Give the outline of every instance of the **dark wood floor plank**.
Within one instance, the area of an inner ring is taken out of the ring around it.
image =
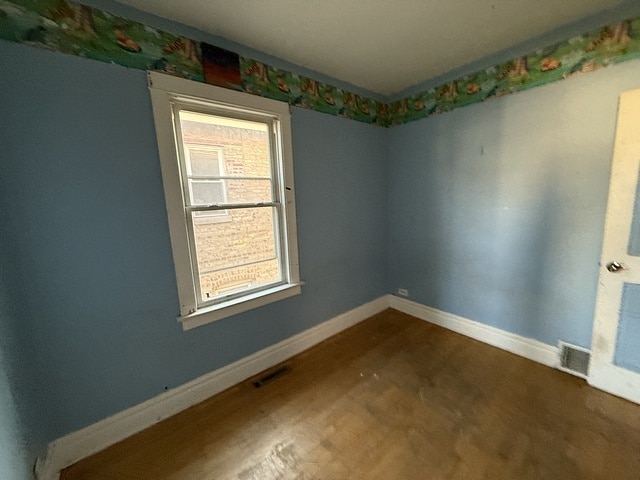
[[[492,480],[589,479],[639,480],[640,476],[640,407],[594,389],[579,379],[432,325],[390,309],[285,362],[292,370],[257,389],[249,380],[62,471],[61,480],[255,480],[286,479],[305,480],[374,479]]]

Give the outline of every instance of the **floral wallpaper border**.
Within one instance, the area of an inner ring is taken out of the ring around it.
[[[302,76],[264,64],[218,47],[166,32],[78,3],[67,0],[0,0],[0,39],[32,45],[64,53],[143,70],[151,70],[284,101],[296,106],[381,126],[389,126],[387,104]]]
[[[166,32],[70,0],[0,0],[0,39],[32,45],[74,55],[142,70],[152,70],[283,101],[296,106],[381,126],[397,125],[447,111],[597,70],[617,63],[640,58],[640,17],[625,20],[477,72],[389,104],[362,96],[322,82],[265,64],[218,47]]]
[[[586,34],[573,37],[567,41],[534,51],[527,55],[496,65],[428,90],[391,103],[389,107],[389,124],[396,125],[481,102],[494,97],[499,97],[601,69],[611,65],[634,59],[640,59],[640,17],[611,24]]]

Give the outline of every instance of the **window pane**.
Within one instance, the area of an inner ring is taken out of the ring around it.
[[[257,208],[233,209],[226,210],[227,215],[223,223],[200,223],[194,221],[194,239],[202,296],[202,302],[220,295],[228,295],[230,290],[236,288],[244,289],[280,281],[282,277],[279,266],[279,250],[276,235],[276,212],[274,207],[261,207]],[[197,217],[194,211],[192,218]]]
[[[214,273],[201,275],[200,280],[202,295],[202,302],[208,301],[216,298],[229,295],[262,286],[278,282],[280,280],[278,260],[274,259],[254,264],[232,268]]]
[[[218,150],[208,150],[188,147],[188,151],[187,160],[190,165],[190,176],[212,176],[216,177],[221,175],[219,152]]]
[[[226,203],[225,196],[224,185],[222,181],[211,181],[189,180],[190,198],[192,205],[205,205]]]
[[[228,179],[226,180],[189,180],[190,199],[191,205],[196,206],[228,203],[232,204],[255,203],[267,203],[273,201],[272,192],[271,180],[238,180]]]
[[[229,179],[225,181],[226,188],[227,202],[239,204],[244,203],[266,203],[272,201],[272,191],[271,180],[239,180]]]
[[[219,149],[221,161],[221,171],[225,176],[271,178],[271,152],[269,140],[269,129],[266,123],[236,119],[209,114],[204,114],[181,110],[179,114],[184,150],[198,147],[203,151],[209,148]],[[194,171],[193,175],[203,175]]]

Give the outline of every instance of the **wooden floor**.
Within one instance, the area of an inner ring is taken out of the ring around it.
[[[287,362],[292,371],[257,389],[247,381],[63,471],[61,480],[144,480],[397,479],[478,479],[497,480],[640,479],[640,407],[589,387],[583,381],[389,309]]]

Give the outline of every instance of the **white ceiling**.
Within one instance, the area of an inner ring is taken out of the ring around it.
[[[604,9],[624,4],[624,0],[329,0],[119,0],[124,3],[142,10],[195,27],[307,68],[385,96],[391,95],[502,50]]]

